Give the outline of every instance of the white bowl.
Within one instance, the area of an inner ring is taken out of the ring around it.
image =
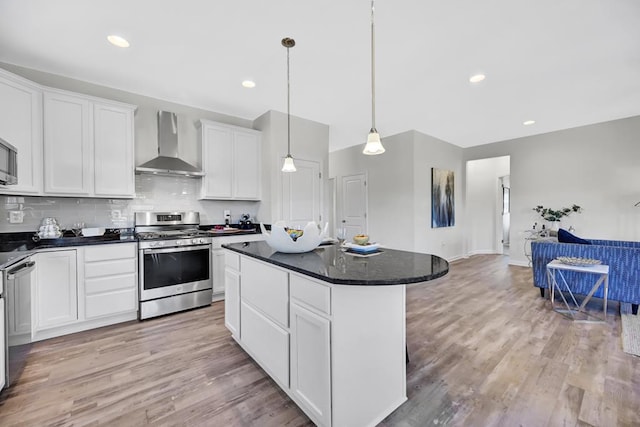
[[[301,236],[294,240],[285,229],[286,225],[284,221],[279,221],[272,225],[271,232],[267,231],[262,223],[260,223],[261,230],[264,236],[267,244],[276,251],[286,253],[302,253],[311,251],[320,245],[324,237],[324,231],[320,229],[317,223],[312,221],[307,223]]]

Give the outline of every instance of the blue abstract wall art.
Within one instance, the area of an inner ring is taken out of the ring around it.
[[[450,227],[455,225],[454,179],[454,171],[432,168],[432,198],[431,213],[432,219],[431,224],[431,228]]]

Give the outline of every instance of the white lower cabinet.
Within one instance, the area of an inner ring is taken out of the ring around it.
[[[225,260],[226,266],[224,271],[225,277],[225,298],[224,302],[225,308],[225,325],[236,339],[240,339],[240,277],[238,269],[239,263],[239,256],[224,250]]]
[[[292,302],[291,309],[290,331],[291,335],[291,350],[290,354],[291,364],[291,381],[290,386],[291,392],[297,399],[298,403],[306,408],[307,412],[315,415],[314,419],[319,420],[321,425],[331,425],[331,385],[330,380],[331,376],[330,353],[330,320],[312,312]]]
[[[279,326],[261,313],[255,308],[241,300],[241,334],[242,340],[246,347],[266,371],[278,382],[285,387],[289,387],[289,333],[283,328]]]
[[[261,234],[242,234],[244,235],[230,236],[221,236],[213,238],[212,247],[212,256],[211,265],[212,270],[211,274],[213,291],[212,296],[212,301],[218,301],[225,298],[225,251],[222,247],[223,244],[246,242],[251,242],[264,240],[264,236]]]
[[[137,319],[138,294],[137,289],[137,243],[128,243],[108,244],[46,250],[35,254],[36,268],[34,276],[34,296],[32,300],[32,312],[34,312],[33,339],[40,340],[130,320]]]
[[[90,319],[127,312],[135,312],[137,308],[137,272],[136,243],[127,243],[125,244],[90,246],[85,248],[84,258],[85,318]]]
[[[212,260],[211,259],[212,273],[211,271],[213,292],[212,300],[215,301],[225,298],[225,251],[221,248],[212,248],[211,254]]]
[[[72,323],[78,321],[77,251],[73,249],[40,253],[36,254],[36,290],[35,297],[36,315],[35,330],[39,331]]]

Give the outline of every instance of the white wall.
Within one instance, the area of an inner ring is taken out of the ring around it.
[[[502,235],[501,223],[497,222],[501,215],[501,203],[502,195],[499,178],[509,174],[509,155],[495,158],[468,161],[466,165],[466,185],[467,253],[471,255],[485,253],[502,253],[502,247],[497,246],[497,235]]]
[[[413,230],[415,237],[414,250],[419,252],[435,254],[449,260],[459,258],[465,255],[464,238],[467,220],[465,212],[465,177],[462,159],[462,149],[438,139],[418,132],[413,132],[414,144],[414,179],[415,183],[414,192],[414,222]],[[455,225],[451,227],[431,228],[431,168],[453,170],[454,176]]]
[[[253,128],[263,132],[263,157],[262,170],[263,178],[263,199],[258,210],[258,215],[265,223],[272,223],[282,218],[281,209],[281,175],[282,159],[287,155],[287,114],[275,111],[269,111],[253,121]],[[329,126],[321,123],[294,116],[291,116],[291,155],[296,159],[318,162],[322,173],[321,188],[322,219],[329,218],[329,206],[324,205],[324,192],[328,190]]]
[[[342,196],[341,181],[342,176],[364,173],[368,174],[368,232],[372,239],[392,248],[436,254],[448,259],[454,259],[464,255],[462,241],[464,222],[464,182],[462,164],[462,149],[432,137],[413,131],[403,133],[382,139],[386,152],[381,156],[366,156],[362,154],[362,146],[352,147],[330,153],[330,175],[336,179],[338,194],[338,217],[340,213],[340,201]],[[431,229],[431,167],[453,170],[455,174],[455,193],[456,225],[451,227]]]
[[[569,207],[574,203],[583,207],[584,211],[561,221],[564,228],[574,225],[578,236],[592,238],[630,240],[640,240],[640,209],[633,205],[640,200],[640,116],[598,124],[464,149],[465,160],[470,160],[507,155],[511,157],[510,179],[511,187],[511,239],[510,254],[512,264],[527,265],[523,250],[525,230],[530,229],[534,221],[540,223],[540,218],[532,209],[537,205],[554,208]]]

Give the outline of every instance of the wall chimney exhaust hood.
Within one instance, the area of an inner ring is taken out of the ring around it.
[[[158,157],[144,163],[136,168],[136,173],[142,173],[169,176],[173,176],[192,177],[197,178],[205,175],[202,171],[178,157],[178,139],[177,114],[164,111],[158,111]]]

